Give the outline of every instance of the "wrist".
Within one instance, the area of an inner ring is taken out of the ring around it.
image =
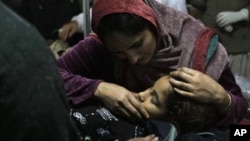
[[[102,86],[103,88],[103,83],[105,82],[103,82],[99,83],[99,85],[97,87],[95,93],[94,91],[94,96],[98,98],[100,98],[102,89],[103,89]]]
[[[103,81],[102,83],[101,81],[97,87],[96,91],[94,92],[94,96],[98,98],[99,99],[103,99],[105,97],[105,93],[108,93],[110,90],[110,83],[106,82]]]
[[[227,113],[231,106],[232,100],[230,94],[226,93],[225,98],[223,98],[221,103],[219,103],[217,107],[220,107],[218,109],[219,113],[223,114]]]
[[[243,20],[249,20],[249,12],[247,8],[244,8],[240,10],[240,12],[242,16]]]
[[[223,112],[227,113],[226,112],[230,109],[232,101],[230,94],[227,94],[228,98],[227,103],[223,111]]]

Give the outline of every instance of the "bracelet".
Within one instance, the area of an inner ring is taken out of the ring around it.
[[[230,95],[228,94],[227,93],[228,101],[227,105],[224,109],[223,112],[227,112],[231,106],[232,100]]]

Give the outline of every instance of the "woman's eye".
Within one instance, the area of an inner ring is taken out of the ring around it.
[[[143,39],[139,40],[139,41],[134,43],[130,48],[139,48],[142,44],[143,43]]]

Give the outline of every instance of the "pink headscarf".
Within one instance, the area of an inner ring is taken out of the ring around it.
[[[102,18],[107,15],[117,13],[132,13],[142,17],[150,22],[156,27],[157,27],[156,17],[154,12],[152,8],[147,5],[144,1],[145,0],[96,0],[93,6],[92,17],[93,17],[92,22],[92,28],[95,33]]]

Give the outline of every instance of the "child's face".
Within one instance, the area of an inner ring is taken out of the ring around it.
[[[164,114],[165,115],[167,110],[166,103],[168,95],[173,92],[172,88],[169,82],[169,78],[168,76],[164,76],[162,77],[156,81],[153,87],[146,90],[142,92],[140,92],[137,98],[142,104],[145,109],[146,109],[150,116],[150,119],[159,119],[164,118]]]

